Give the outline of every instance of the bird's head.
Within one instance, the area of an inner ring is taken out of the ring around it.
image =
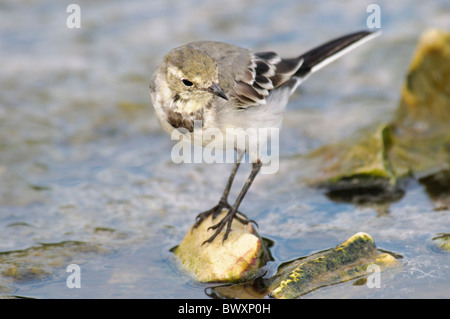
[[[165,60],[167,67],[166,80],[169,88],[177,99],[203,106],[210,101],[215,95],[228,101],[228,98],[219,86],[218,67],[213,58],[201,50],[187,46],[184,46],[173,50],[166,55]]]

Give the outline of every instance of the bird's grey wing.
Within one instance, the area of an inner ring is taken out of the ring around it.
[[[252,53],[248,50],[229,44],[218,42],[199,42],[195,44],[202,47],[217,61],[219,69],[219,76],[220,86],[237,107],[244,108],[254,105],[266,104],[266,100],[270,95],[272,91],[286,84],[290,87],[291,91],[311,74],[325,66],[356,47],[380,34],[380,32],[360,31],[337,38],[315,48],[295,58],[281,58],[276,52],[262,52]]]
[[[217,63],[219,70],[219,84],[227,96],[232,100],[233,104],[240,108],[245,108],[251,105],[265,104],[266,98],[270,95],[271,91],[287,82],[298,70],[302,63],[301,58],[285,59],[281,59],[275,52],[268,52],[252,53],[250,50],[222,42],[205,41],[201,41],[190,44],[196,47],[205,50]]]
[[[250,55],[245,73],[238,77],[234,86],[234,96],[239,106],[243,108],[251,105],[260,104],[265,104],[267,98],[273,90],[288,82],[301,66],[303,61],[302,58],[282,59],[274,52],[261,52]]]
[[[287,83],[291,78],[298,79],[292,83],[292,88],[294,88],[311,74],[321,69],[325,66],[357,47],[381,34],[381,31],[359,31],[339,37],[312,49],[301,55],[295,58],[287,59],[282,59],[274,52],[262,52],[256,53],[251,57],[248,69],[251,73],[251,75],[237,83],[235,89],[237,99],[241,102],[243,106],[255,104],[264,104],[265,98],[275,89]]]

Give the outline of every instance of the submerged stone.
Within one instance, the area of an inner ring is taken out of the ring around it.
[[[437,249],[443,252],[449,253],[450,251],[450,233],[438,233],[437,236],[432,239],[433,241],[433,243]]]
[[[279,266],[276,274],[269,278],[259,277],[250,282],[211,288],[211,297],[223,298],[260,299],[268,296],[279,299],[294,299],[306,294],[318,288],[336,284],[355,279],[355,285],[367,284],[372,285],[377,285],[376,278],[372,280],[371,276],[376,277],[379,273],[388,269],[399,267],[398,256],[378,250],[371,236],[365,233],[357,233],[335,248],[295,260],[286,262]]]
[[[109,251],[98,245],[74,241],[65,241],[58,243],[43,243],[26,249],[13,251],[0,252],[0,286],[8,287],[15,283],[26,284],[32,282],[47,280],[57,275],[59,270],[68,266],[75,258],[79,263],[86,262],[93,255],[104,254]]]
[[[215,239],[212,243],[207,243],[203,244],[215,231],[209,228],[218,222],[227,214],[225,210],[213,220],[212,217],[205,220],[196,228],[191,228],[175,251],[175,255],[179,260],[183,269],[190,273],[198,282],[235,282],[244,280],[256,275],[261,267],[266,263],[269,258],[263,240],[257,233],[251,223],[245,225],[234,219],[227,240],[222,241],[224,229]]]
[[[398,264],[395,258],[391,255],[387,253],[379,253],[373,240],[367,233],[357,233],[338,246],[333,249],[298,260],[292,262],[285,265],[280,268],[277,275],[271,279],[271,283],[268,290],[270,296],[279,299],[289,299],[296,298],[320,287],[334,284],[346,281],[369,274],[368,273],[369,266],[376,265],[380,271]]]
[[[450,210],[450,169],[447,170],[443,170],[427,176],[425,176],[419,179],[420,184],[424,186],[428,196],[432,199],[435,204],[435,211],[446,210]]]

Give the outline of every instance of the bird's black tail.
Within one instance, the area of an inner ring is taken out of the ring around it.
[[[337,38],[315,48],[303,54],[299,58],[303,58],[303,63],[294,76],[303,79],[335,60],[356,47],[377,36],[382,32],[378,31],[373,32],[369,31],[360,31]]]

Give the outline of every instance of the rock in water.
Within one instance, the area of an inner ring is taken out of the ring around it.
[[[445,125],[447,129],[450,121],[450,33],[436,29],[430,29],[423,33],[419,40],[417,47],[409,67],[407,77],[402,92],[402,99],[397,114],[397,121],[406,126],[409,125],[418,129],[432,129],[437,125]]]
[[[450,234],[448,233],[440,233],[432,239],[434,247],[440,251],[442,252],[449,253],[450,253]]]
[[[450,158],[450,150],[448,146],[450,141],[450,33],[435,29],[427,31],[421,36],[409,68],[396,118],[393,123],[393,136],[392,147],[388,155],[395,171],[401,175],[411,171],[417,176],[423,177],[449,168]]]
[[[425,178],[433,174],[449,170],[450,166],[450,81],[450,33],[440,30],[432,29],[422,33],[410,65],[395,118],[389,123],[379,125],[377,129],[371,129],[334,144],[323,146],[310,154],[310,159],[320,164],[321,170],[307,179],[308,184],[326,187],[330,199],[348,201],[359,204],[367,202],[383,203],[396,201],[404,195],[403,181],[414,177]]]
[[[398,264],[395,258],[391,255],[387,253],[380,253],[377,249],[375,244],[371,236],[365,233],[357,233],[333,249],[298,260],[297,260],[280,267],[278,274],[269,280],[272,282],[268,290],[270,296],[279,299],[289,299],[296,298],[317,288],[350,280],[368,274],[367,270],[370,265],[376,265],[380,271]]]
[[[403,196],[403,192],[398,181],[399,175],[392,169],[392,165],[388,156],[392,141],[392,130],[389,125],[383,124],[373,131],[365,132],[358,136],[352,137],[335,144],[326,145],[312,152],[309,156],[318,163],[321,169],[317,174],[306,180],[309,184],[325,188],[329,198],[338,201],[353,202],[357,204],[362,204],[366,202],[377,203],[383,203],[396,201]]]
[[[337,247],[291,261],[285,262],[279,266],[276,274],[270,278],[260,277],[252,281],[233,285],[225,285],[212,288],[212,295],[221,298],[259,299],[268,296],[279,299],[290,299],[297,298],[321,287],[332,285],[359,278],[354,284],[367,283],[365,284],[377,286],[377,273],[390,269],[397,269],[401,268],[401,263],[397,260],[400,256],[378,250],[371,236],[366,233],[361,232],[352,236]]]
[[[218,235],[212,243],[207,243],[203,244],[215,231],[207,229],[220,221],[226,215],[227,211],[225,210],[213,220],[212,217],[205,220],[196,228],[191,228],[175,251],[175,253],[184,269],[193,275],[194,279],[200,282],[236,282],[245,280],[251,278],[257,274],[259,270],[270,258],[263,241],[256,231],[251,223],[244,225],[235,219],[232,224],[231,230],[226,241],[222,241],[224,231]]]

